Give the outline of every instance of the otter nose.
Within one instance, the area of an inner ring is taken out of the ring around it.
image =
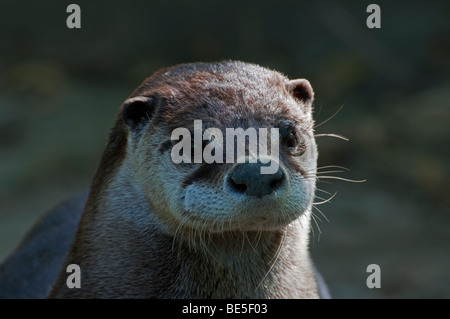
[[[257,163],[245,163],[237,164],[228,181],[230,185],[236,192],[250,196],[262,197],[270,194],[280,187],[284,178],[284,174],[280,168],[273,174],[261,174],[261,167],[270,165],[270,163],[264,164],[258,161]]]

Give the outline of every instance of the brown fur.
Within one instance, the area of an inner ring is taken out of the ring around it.
[[[140,120],[133,118],[128,123],[124,118],[129,102],[123,104],[91,186],[90,194],[74,240],[61,272],[48,297],[61,298],[74,297],[175,298],[314,298],[319,296],[315,275],[308,251],[309,216],[315,187],[315,178],[304,179],[305,172],[314,176],[316,167],[317,153],[312,130],[311,106],[314,93],[306,80],[291,81],[279,73],[255,65],[239,62],[223,62],[212,64],[189,64],[161,70],[146,80],[129,96],[151,98],[152,104]],[[295,156],[292,150],[280,145],[280,166],[288,180],[283,187],[285,202],[269,196],[249,200],[248,208],[235,207],[233,201],[227,202],[226,178],[235,164],[175,164],[170,162],[170,134],[175,128],[184,127],[192,130],[195,118],[203,120],[203,128],[216,127],[224,131],[228,127],[280,127],[282,121],[288,120],[295,124],[297,135],[304,139],[305,155]],[[73,263],[81,266],[81,289],[67,289],[65,266]],[[183,202],[188,207],[203,207],[194,212],[186,212],[179,207]],[[303,190],[288,189],[293,185],[305,185]],[[202,196],[209,200],[201,201]]]

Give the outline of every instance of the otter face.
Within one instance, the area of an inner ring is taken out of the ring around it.
[[[313,120],[311,114],[313,91],[307,79],[290,80],[279,73],[255,65],[238,62],[226,62],[214,64],[192,64],[178,66],[158,72],[144,82],[123,105],[119,120],[127,136],[125,161],[136,188],[148,199],[154,213],[173,231],[199,229],[212,233],[236,231],[275,230],[286,226],[303,215],[308,216],[315,190],[317,151],[313,133]],[[174,160],[174,155],[180,155],[185,161]],[[181,148],[182,143],[188,142],[189,148]],[[258,147],[250,142],[256,139]],[[267,146],[267,152],[262,152],[263,146]],[[235,137],[230,132],[240,135]]]

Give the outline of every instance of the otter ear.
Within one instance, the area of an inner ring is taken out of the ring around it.
[[[293,80],[290,80],[287,84],[287,88],[291,95],[295,97],[298,100],[304,103],[306,106],[311,107],[314,97],[314,92],[308,80],[304,79],[297,79]]]
[[[146,123],[150,121],[154,113],[156,101],[153,97],[138,96],[127,99],[124,103],[122,109],[122,118],[125,124],[132,129],[134,129],[140,125]]]

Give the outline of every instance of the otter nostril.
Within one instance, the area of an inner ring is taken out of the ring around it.
[[[234,181],[232,176],[231,175],[228,179],[229,184],[233,190],[234,190],[239,193],[245,193],[245,192],[248,188],[248,186],[244,183],[238,183]]]
[[[276,190],[282,183],[284,179],[284,175],[281,170],[280,172],[279,170],[280,174],[274,176],[274,179],[270,182],[270,186],[272,190]]]

